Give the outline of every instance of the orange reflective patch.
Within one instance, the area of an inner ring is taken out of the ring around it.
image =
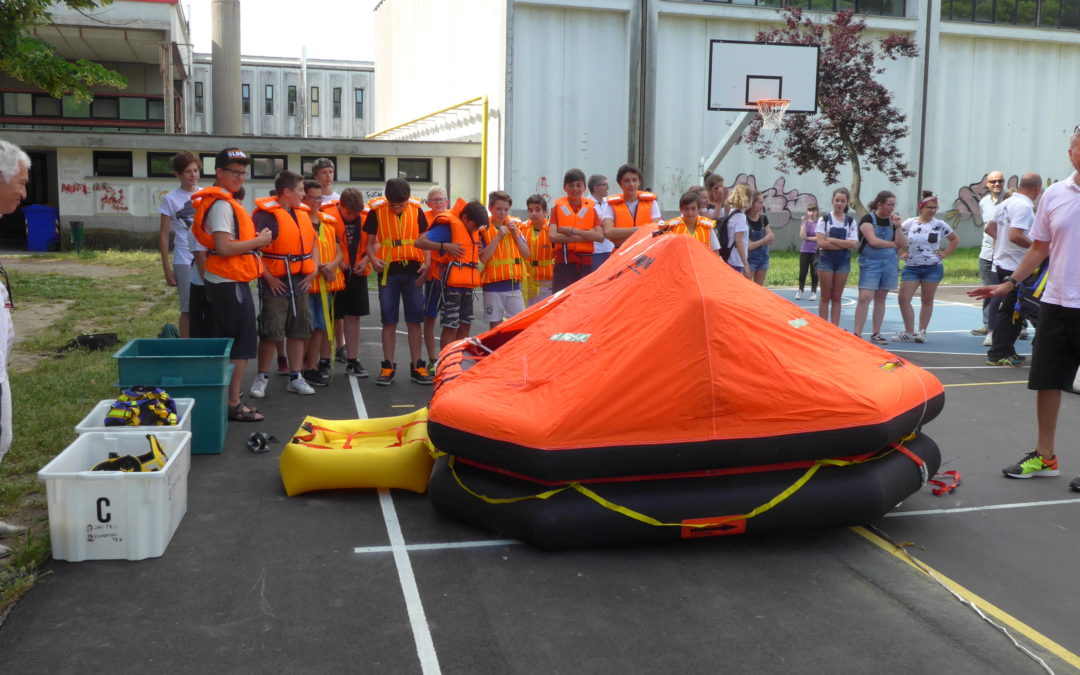
[[[742,514],[733,516],[720,516],[708,518],[685,519],[681,521],[684,526],[681,530],[681,538],[685,539],[745,534],[747,527],[747,520]],[[704,525],[708,527],[686,527],[689,525]]]

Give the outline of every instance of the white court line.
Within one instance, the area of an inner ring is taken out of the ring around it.
[[[522,544],[520,540],[506,539],[490,540],[421,544],[414,544],[404,547],[409,551],[420,551],[496,547]],[[387,553],[393,550],[393,546],[372,546],[370,547],[354,547],[354,553]]]
[[[968,507],[949,509],[943,509],[887,513],[884,517],[898,517],[928,515],[935,515],[970,512],[1007,509],[1026,508],[1031,507],[1080,503],[1080,498],[1075,499],[1055,500],[1048,501],[1020,503],[1002,504],[974,507]]]
[[[390,544],[403,593],[419,661],[424,675],[437,675],[441,673],[440,667],[406,545],[390,492],[385,488],[380,488],[378,492],[386,529],[390,540]],[[358,417],[365,420],[368,416],[356,378],[349,376],[351,387]]]

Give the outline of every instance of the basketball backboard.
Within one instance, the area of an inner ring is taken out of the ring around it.
[[[723,40],[710,40],[708,110],[757,112],[756,101],[760,99],[787,99],[791,101],[788,112],[817,113],[819,47],[814,45],[779,44]]]

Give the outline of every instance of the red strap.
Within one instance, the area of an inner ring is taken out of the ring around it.
[[[932,494],[936,496],[947,494],[957,487],[960,483],[961,477],[958,471],[954,470],[940,472],[934,476],[936,477],[928,481],[932,485],[939,486],[932,490]],[[951,481],[941,480],[936,479],[944,476],[951,477]]]
[[[919,467],[921,478],[921,487],[927,484],[929,477],[925,462],[918,456],[909,450],[901,443],[895,443],[890,446],[899,451],[910,459]]]

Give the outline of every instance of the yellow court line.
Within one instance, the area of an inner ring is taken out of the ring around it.
[[[394,408],[414,408],[417,406],[413,404],[394,404],[389,407]]]
[[[1030,626],[972,592],[931,567],[861,526],[856,526],[849,529],[924,574],[930,573],[963,599],[978,606],[982,610],[1010,628],[1025,636],[1073,667],[1080,669],[1080,657]]]
[[[1020,381],[1012,381],[992,382],[945,384],[944,387],[961,387],[984,386],[1015,384],[1026,384],[1029,380],[1024,380]]]

